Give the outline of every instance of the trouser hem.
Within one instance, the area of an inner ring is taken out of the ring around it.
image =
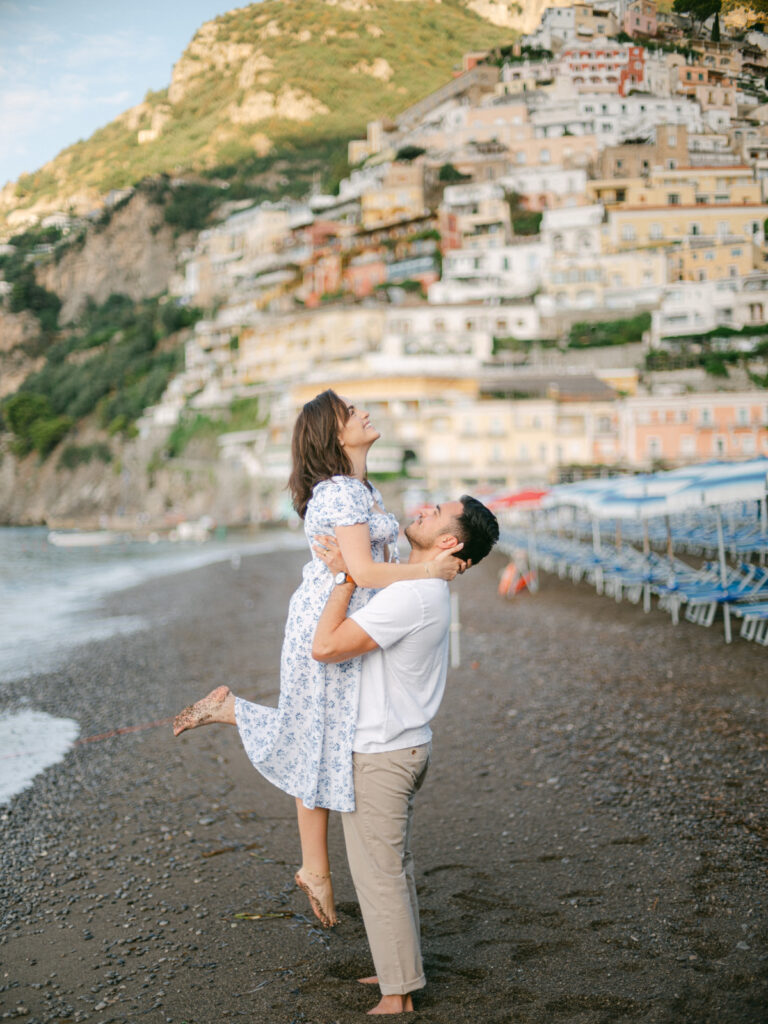
[[[411,982],[404,982],[396,984],[386,984],[379,982],[379,988],[382,995],[406,995],[414,991],[424,988],[426,985],[426,978],[423,974]]]

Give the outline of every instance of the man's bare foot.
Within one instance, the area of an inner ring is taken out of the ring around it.
[[[398,1014],[408,1012],[413,1012],[413,1005],[411,996],[409,995],[383,995],[378,1005],[366,1013],[371,1015]]]
[[[324,874],[317,874],[306,869],[302,866],[295,875],[295,881],[297,885],[307,896],[314,913],[324,928],[334,927],[337,923],[331,877],[330,873]]]
[[[230,689],[226,686],[219,686],[205,697],[181,711],[173,720],[173,732],[175,736],[180,735],[183,731],[214,722],[220,722],[229,723],[232,718],[232,709],[228,704],[235,704]]]
[[[369,976],[367,977],[357,979],[359,984],[372,985],[378,985],[378,976]]]

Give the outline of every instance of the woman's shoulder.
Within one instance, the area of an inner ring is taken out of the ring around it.
[[[313,490],[313,497],[325,493],[345,493],[357,496],[364,496],[369,499],[371,498],[371,491],[365,484],[355,477],[343,475],[335,475],[316,484]]]
[[[337,475],[317,483],[313,489],[310,505],[316,510],[337,509],[352,507],[359,512],[369,510],[373,500],[371,493],[364,483],[353,477],[342,475]]]

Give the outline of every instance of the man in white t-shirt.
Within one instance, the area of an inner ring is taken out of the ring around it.
[[[448,583],[430,576],[430,563],[440,552],[452,551],[469,565],[478,563],[498,540],[498,525],[492,513],[476,499],[466,496],[420,514],[404,531],[411,545],[410,564],[424,564],[424,578],[394,583],[375,594],[365,607],[346,617],[354,582],[347,574],[333,538],[322,538],[316,551],[336,573],[336,582],[316,629],[312,654],[318,661],[339,662],[363,654],[359,705],[353,748],[356,811],[342,814],[348,856],[377,976],[362,981],[379,984],[382,998],[371,1014],[397,1013],[414,1010],[410,993],[426,985],[421,956],[419,920],[411,845],[413,799],[427,772],[431,742],[430,722],[440,706],[446,679],[450,609]]]

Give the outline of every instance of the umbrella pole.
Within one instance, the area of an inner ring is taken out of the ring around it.
[[[536,512],[531,512],[531,530],[529,534],[529,577],[528,588],[529,592],[534,593],[538,591],[538,575],[536,535],[537,517]]]
[[[650,549],[648,529],[648,522],[644,518],[642,522],[643,538],[643,551],[646,567],[646,576],[650,575]],[[643,609],[645,613],[649,613],[651,605],[650,583],[647,578],[643,586]]]
[[[760,551],[760,565],[765,567],[766,553],[766,548],[765,543],[768,532],[768,501],[765,496],[760,501],[760,512],[761,534],[763,542]]]
[[[593,515],[592,520],[593,550],[598,559],[601,554],[601,541],[598,519]],[[603,577],[602,566],[598,563],[595,570],[595,580],[597,593],[603,594]]]
[[[722,512],[718,505],[716,511],[717,532],[718,540],[718,551],[720,566],[721,583],[725,591],[727,584],[727,572],[726,567]],[[728,602],[724,600],[723,605],[724,627],[724,635],[726,643],[731,643],[731,634],[730,611]]]

